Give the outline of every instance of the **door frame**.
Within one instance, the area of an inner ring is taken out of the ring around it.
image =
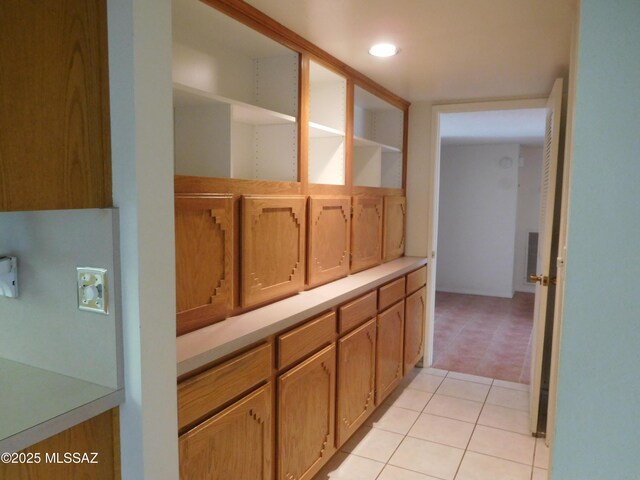
[[[431,154],[428,159],[427,186],[430,195],[427,214],[427,250],[429,258],[429,267],[427,271],[427,327],[425,331],[425,347],[424,365],[430,367],[433,363],[433,346],[434,332],[436,280],[437,268],[437,241],[438,227],[441,142],[440,141],[440,122],[442,114],[505,110],[533,109],[546,108],[548,97],[535,97],[507,100],[472,101],[463,103],[433,105],[431,119]]]

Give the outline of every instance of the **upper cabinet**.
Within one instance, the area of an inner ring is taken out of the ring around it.
[[[175,173],[181,175],[298,182],[299,54],[197,0],[173,0],[173,62]]]
[[[309,183],[345,185],[345,156],[347,83],[346,78],[315,62],[310,60],[309,65],[309,154],[308,158],[309,178]]]
[[[370,93],[356,85],[354,93],[354,128],[353,151],[353,182],[354,186],[402,188],[404,133],[404,112],[399,108]]]

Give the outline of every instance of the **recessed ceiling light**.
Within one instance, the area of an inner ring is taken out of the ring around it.
[[[395,45],[387,43],[381,43],[372,46],[369,50],[369,54],[378,57],[388,57],[396,55],[398,53],[398,49]]]

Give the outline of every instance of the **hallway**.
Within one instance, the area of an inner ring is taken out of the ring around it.
[[[461,372],[518,383],[529,383],[530,372],[534,295],[517,291],[512,299],[504,298],[437,292],[435,311],[434,350],[433,367],[442,369]]]

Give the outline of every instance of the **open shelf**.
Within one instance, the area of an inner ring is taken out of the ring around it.
[[[401,153],[401,149],[393,146],[387,145],[367,139],[362,137],[354,136],[353,143],[354,147],[380,147],[383,153]]]
[[[174,107],[219,104],[226,104],[232,106],[232,117],[233,121],[244,124],[255,125],[282,125],[296,123],[296,118],[292,116],[228,98],[207,92],[182,84],[173,82]]]
[[[309,136],[312,138],[340,137],[345,137],[345,132],[334,128],[312,122],[309,122]]]

